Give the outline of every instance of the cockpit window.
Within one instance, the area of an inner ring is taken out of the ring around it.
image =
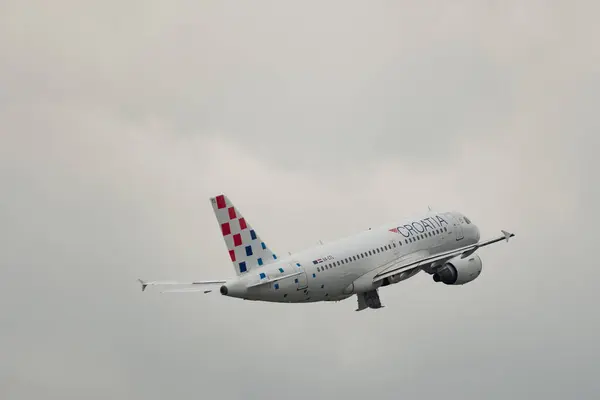
[[[471,224],[471,221],[465,216],[464,218],[466,223],[469,224]]]

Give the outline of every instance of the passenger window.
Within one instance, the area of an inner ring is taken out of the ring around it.
[[[354,261],[357,261],[357,257],[355,256],[353,256]]]
[[[337,261],[337,266],[340,266],[340,261]]]

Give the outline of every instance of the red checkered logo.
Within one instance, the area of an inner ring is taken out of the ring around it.
[[[241,245],[242,243],[241,235],[240,234],[236,234],[233,236],[234,246],[236,246],[236,247]]]
[[[227,235],[231,234],[231,228],[229,223],[228,222],[221,224],[223,236],[227,236]]]
[[[226,204],[224,195],[220,195],[216,197],[216,201],[218,209],[221,209],[226,207]]]

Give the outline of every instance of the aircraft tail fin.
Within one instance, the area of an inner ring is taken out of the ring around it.
[[[252,269],[271,262],[277,258],[239,211],[223,193],[210,199],[228,251],[237,276],[247,272]]]

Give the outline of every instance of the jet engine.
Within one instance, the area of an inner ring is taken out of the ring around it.
[[[465,258],[456,257],[448,261],[432,275],[435,282],[442,282],[447,285],[461,285],[472,281],[478,277],[482,270],[482,262],[480,258],[477,254],[473,254]]]

